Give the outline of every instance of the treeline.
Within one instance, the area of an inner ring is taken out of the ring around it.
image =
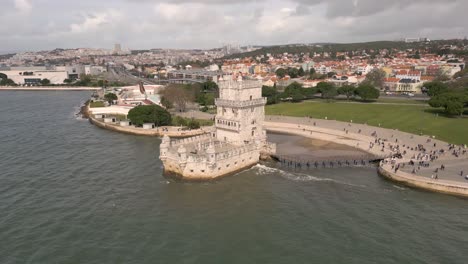
[[[277,55],[285,53],[292,54],[305,54],[329,52],[332,56],[338,52],[368,51],[372,50],[376,51],[385,49],[390,50],[394,49],[398,50],[417,49],[424,49],[431,53],[436,53],[445,54],[450,52],[460,55],[466,55],[468,51],[452,51],[443,49],[443,46],[448,45],[468,45],[468,40],[435,40],[437,41],[408,43],[401,41],[381,41],[358,43],[351,43],[343,44],[337,43],[310,45],[285,45],[265,47],[254,51],[238,54],[236,54],[225,57],[225,59],[255,57],[268,54]]]
[[[436,108],[443,108],[445,114],[452,116],[460,116],[464,114],[468,105],[468,71],[466,70],[460,73],[460,75],[464,75],[455,80],[448,82],[443,82],[437,81],[426,83],[424,86],[425,92],[432,98],[428,101],[430,106]]]
[[[377,100],[381,92],[368,82],[364,82],[360,85],[356,87],[351,85],[344,85],[340,87],[337,87],[331,83],[323,82],[318,83],[316,87],[308,88],[304,88],[300,83],[294,82],[286,87],[283,92],[279,92],[276,86],[272,87],[266,86],[262,86],[262,96],[267,98],[267,104],[274,104],[285,101],[289,101],[295,103],[305,100],[320,97],[324,99],[330,100],[335,98],[339,95],[344,95],[348,100],[353,99],[359,99],[365,101]]]

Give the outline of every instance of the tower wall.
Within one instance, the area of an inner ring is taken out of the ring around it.
[[[226,141],[235,144],[251,143],[259,140],[264,141],[265,139],[263,130],[264,112],[264,107],[266,103],[266,99],[261,96],[262,85],[260,81],[234,81],[231,80],[219,82],[220,94],[220,98],[216,100],[217,110],[217,114],[215,123],[217,140]]]

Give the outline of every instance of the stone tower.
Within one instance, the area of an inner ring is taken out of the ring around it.
[[[230,76],[227,81],[220,79],[218,83],[219,87],[219,98],[216,99],[217,113],[215,123],[217,140],[227,142],[236,145],[240,145],[252,143],[262,144],[266,142],[266,133],[263,128],[264,116],[264,107],[267,99],[262,97],[262,82],[253,80],[242,80],[242,76],[236,80],[232,80]]]

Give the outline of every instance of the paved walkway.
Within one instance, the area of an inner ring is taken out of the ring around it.
[[[265,128],[277,131],[277,127],[282,127],[282,131],[324,140],[329,140],[342,144],[353,144],[357,147],[370,153],[386,155],[391,154],[397,157],[387,159],[381,164],[382,168],[395,176],[399,176],[422,182],[433,181],[441,185],[445,184],[465,188],[464,193],[468,188],[468,181],[465,177],[468,173],[468,150],[463,146],[455,146],[428,136],[419,136],[400,131],[358,124],[349,123],[332,120],[317,119],[302,117],[268,116],[265,119]]]

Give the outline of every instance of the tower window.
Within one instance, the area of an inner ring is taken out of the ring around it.
[[[250,100],[252,100],[252,95],[250,95]]]

